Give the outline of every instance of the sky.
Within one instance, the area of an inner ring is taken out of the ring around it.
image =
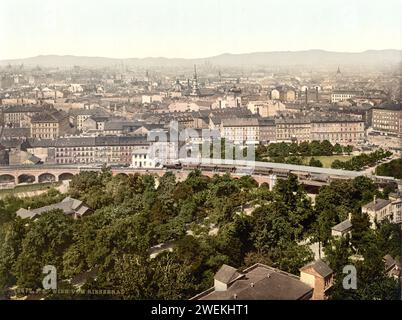
[[[50,54],[113,57],[118,58],[168,57],[187,58],[198,58],[214,56],[224,53],[242,53],[268,51],[290,51],[316,49],[335,51],[359,52],[371,49],[402,49],[402,0],[214,0],[11,0],[0,0],[0,59],[22,58]]]

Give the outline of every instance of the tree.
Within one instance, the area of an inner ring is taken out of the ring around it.
[[[318,167],[323,167],[323,165],[321,161],[312,157],[309,162],[309,166]]]
[[[54,265],[59,271],[63,271],[63,253],[72,243],[73,237],[72,227],[74,222],[72,218],[67,216],[60,210],[53,210],[43,214],[34,222],[29,225],[26,236],[22,241],[22,249],[20,254],[17,259],[15,267],[15,273],[18,285],[27,288],[36,288],[41,287],[43,277],[42,270],[45,265]]]

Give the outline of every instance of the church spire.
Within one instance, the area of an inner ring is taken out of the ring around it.
[[[192,86],[192,91],[190,95],[193,96],[198,96],[200,95],[200,91],[198,83],[198,80],[196,66],[194,63],[194,72]]]

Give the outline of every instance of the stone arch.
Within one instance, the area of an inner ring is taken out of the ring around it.
[[[28,174],[22,174],[18,176],[18,183],[34,183],[36,179],[34,175]]]
[[[73,177],[75,175],[69,172],[64,172],[66,173],[63,173],[58,176],[58,180],[60,181],[67,180],[71,180]]]
[[[15,176],[14,176],[10,174],[4,174],[0,175],[0,184],[3,183],[15,183]]]
[[[43,173],[38,176],[38,181],[39,183],[44,182],[55,182],[56,180],[56,176],[54,174],[48,173]]]

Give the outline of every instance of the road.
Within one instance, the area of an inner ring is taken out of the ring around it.
[[[361,171],[360,172],[371,175],[375,175],[375,171],[378,166],[382,164],[392,162],[390,161],[395,160],[401,157],[399,153],[394,153],[389,160],[379,163],[378,163],[374,166]]]

